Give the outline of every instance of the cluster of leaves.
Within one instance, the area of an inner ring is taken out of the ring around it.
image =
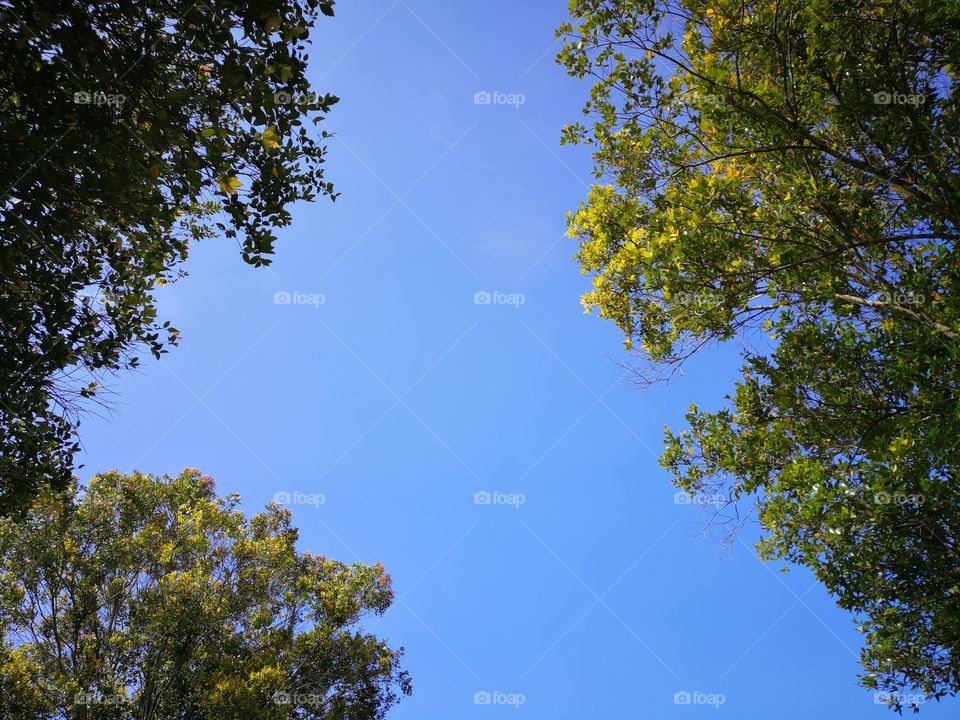
[[[319,15],[333,15],[333,0],[123,0],[105,3],[40,0],[1,0],[0,5],[0,178],[0,375],[0,514],[23,506],[42,484],[64,485],[70,481],[79,412],[108,373],[136,366],[142,349],[158,355],[179,339],[176,329],[157,319],[156,288],[178,278],[191,242],[220,233],[239,242],[244,261],[256,266],[269,264],[277,229],[290,223],[290,204],[336,193],[323,174],[326,133],[312,129],[338,98],[308,93],[306,40]]]
[[[594,81],[585,112],[594,122],[565,127],[564,140],[593,148],[598,182],[568,224],[583,270],[595,279],[584,306],[616,322],[645,361],[650,380],[668,376],[689,356],[707,344],[745,338],[743,374],[725,408],[711,413],[692,406],[686,431],[667,432],[662,464],[684,490],[723,492],[733,501],[751,498],[764,531],[761,552],[810,567],[865,634],[862,683],[888,692],[895,709],[906,688],[936,699],[960,691],[960,295],[960,256],[955,245],[960,231],[960,5],[931,0],[574,0],[559,59],[571,75]]]
[[[263,719],[326,719],[375,720],[411,689],[409,675],[399,668],[402,650],[393,650],[357,625],[364,617],[382,614],[394,599],[389,579],[381,566],[347,565],[298,550],[289,512],[273,504],[248,520],[237,507],[237,496],[217,497],[212,480],[189,468],[174,478],[108,473],[95,476],[87,489],[42,492],[23,520],[0,519],[0,622],[4,631],[0,648],[0,714],[10,720],[51,720],[64,717],[86,720]]]

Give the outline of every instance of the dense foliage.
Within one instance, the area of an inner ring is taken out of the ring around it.
[[[176,478],[108,473],[94,477],[88,489],[40,493],[23,520],[0,519],[0,622],[3,632],[0,648],[0,715],[7,720],[196,720],[376,719],[410,689],[410,679],[399,665],[401,654],[357,625],[364,616],[383,614],[393,599],[390,581],[381,566],[347,565],[298,550],[289,512],[274,505],[248,519],[237,507],[237,496],[217,497],[212,479],[186,469]]]
[[[936,699],[960,691],[960,362],[960,256],[955,245],[960,229],[960,80],[960,4],[935,0],[573,0],[560,59],[570,74],[594,81],[585,111],[594,122],[566,127],[563,138],[593,147],[598,182],[570,221],[570,234],[581,242],[578,258],[595,283],[584,304],[617,323],[654,380],[672,372],[691,354],[712,343],[744,339],[742,376],[725,406],[714,412],[691,407],[686,430],[668,431],[662,463],[687,492],[720,492],[754,506],[763,530],[761,554],[807,565],[855,618],[865,636],[863,684],[886,692],[896,708],[903,691]]]
[[[155,289],[177,278],[191,242],[217,233],[238,240],[244,260],[254,265],[269,264],[277,229],[290,223],[289,204],[335,193],[323,174],[326,133],[311,128],[337,100],[331,95],[311,95],[305,76],[307,36],[320,14],[333,15],[333,0],[125,0],[91,3],[74,0],[0,0],[0,178],[0,460],[0,514],[25,505],[42,484],[66,485],[70,478],[78,415],[107,373],[137,365],[140,349],[158,355],[177,340],[177,330],[157,318]]]

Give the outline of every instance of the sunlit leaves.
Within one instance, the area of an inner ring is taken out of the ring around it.
[[[22,521],[0,520],[0,577],[17,581],[2,583],[0,606],[5,636],[0,644],[0,709],[8,720],[36,720],[74,715],[78,695],[98,700],[79,707],[109,708],[111,720],[140,720],[146,711],[154,720],[178,720],[186,715],[215,720],[246,718],[257,720],[352,718],[376,720],[410,688],[409,676],[399,667],[402,653],[357,626],[365,617],[383,614],[394,597],[383,566],[352,565],[298,551],[289,512],[275,505],[249,519],[238,509],[239,497],[218,498],[211,479],[192,469],[172,478],[107,473],[93,478],[88,489],[71,488],[66,495],[42,492]]]
[[[235,176],[230,176],[221,179],[219,186],[221,191],[232,195],[236,195],[239,188],[243,187],[243,183]]]
[[[585,111],[594,122],[566,127],[562,139],[592,147],[598,183],[569,221],[570,234],[581,242],[577,258],[594,283],[583,304],[619,325],[629,346],[642,351],[647,372],[672,372],[698,348],[739,337],[748,342],[742,377],[727,407],[715,412],[692,408],[685,431],[668,431],[663,463],[687,491],[716,490],[754,506],[765,532],[764,553],[808,565],[865,627],[864,684],[893,692],[909,687],[934,698],[960,690],[960,612],[949,590],[960,582],[956,537],[960,527],[957,442],[960,431],[960,304],[954,291],[960,272],[955,245],[960,224],[960,167],[953,138],[959,137],[958,86],[945,68],[956,66],[960,49],[950,31],[960,20],[957,4],[811,1],[735,3],[718,0],[573,0],[559,59],[572,76],[595,79]],[[924,502],[880,503],[875,498],[918,498]]]

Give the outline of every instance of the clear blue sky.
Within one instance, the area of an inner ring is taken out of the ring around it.
[[[322,494],[324,503],[292,505],[304,548],[348,561],[383,562],[394,578],[398,601],[374,629],[405,649],[416,692],[391,713],[395,720],[511,717],[554,720],[728,717],[742,720],[893,717],[855,682],[859,634],[808,573],[759,563],[749,546],[755,529],[725,554],[716,542],[696,538],[705,518],[695,507],[674,503],[674,491],[656,461],[664,424],[679,425],[690,402],[716,408],[736,375],[735,348],[699,358],[673,386],[642,393],[622,381],[623,348],[615,326],[582,313],[578,298],[590,282],[577,271],[574,242],[564,237],[564,215],[584,197],[591,162],[582,150],[559,147],[560,127],[577,118],[587,88],[554,65],[553,30],[566,14],[564,0],[482,3],[374,0],[337,3],[337,16],[315,32],[310,71],[317,89],[342,96],[326,127],[338,134],[330,146],[329,175],[343,194],[339,201],[299,206],[269,270],[247,267],[230,241],[210,241],[194,249],[187,280],[162,290],[161,313],[184,332],[181,348],[114,384],[118,403],[113,416],[83,422],[83,477],[115,467],[163,474],[194,466],[214,476],[221,492],[239,492],[251,513],[283,491],[302,501]],[[724,695],[722,706],[674,704],[677,692]],[[474,104],[480,91],[524,95],[523,104]],[[507,502],[522,494],[523,504],[475,504],[473,495],[484,490]],[[922,715],[945,719],[957,706],[930,703]],[[501,301],[475,305],[474,294],[485,290]],[[474,703],[481,692],[500,693],[490,705]],[[287,292],[298,302],[277,305],[274,294]]]

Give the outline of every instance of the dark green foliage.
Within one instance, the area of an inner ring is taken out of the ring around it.
[[[140,349],[158,356],[177,341],[176,329],[158,319],[154,299],[156,288],[179,277],[190,243],[219,233],[238,242],[245,261],[253,265],[269,264],[277,229],[290,223],[290,204],[335,193],[323,174],[325,133],[312,128],[337,100],[331,95],[310,95],[306,77],[306,39],[318,16],[333,14],[330,0],[145,0],[96,3],[31,0],[0,1],[0,7],[0,271],[0,514],[21,507],[45,483],[63,486],[70,478],[78,412],[96,392],[104,375],[137,365]]]

